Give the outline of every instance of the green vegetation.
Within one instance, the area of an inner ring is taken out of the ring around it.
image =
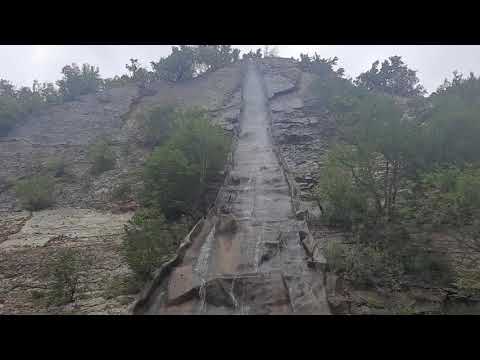
[[[197,63],[204,68],[203,71],[210,72],[215,71],[239,60],[240,49],[232,49],[231,45],[200,45],[197,49]]]
[[[141,115],[144,124],[145,144],[149,146],[158,146],[165,142],[171,134],[173,130],[175,120],[177,116],[176,110],[174,106],[158,106]]]
[[[161,208],[167,218],[177,218],[182,215],[193,216],[190,209],[195,208],[205,191],[208,181],[215,177],[224,165],[230,145],[229,138],[220,127],[212,125],[204,111],[197,109],[188,109],[175,112],[175,127],[168,141],[155,149],[145,166],[144,183],[145,181],[144,201],[145,205]]]
[[[23,87],[18,90],[11,84],[8,81],[0,79],[0,136],[4,136],[15,126],[22,123],[28,115],[37,114],[44,110],[47,105],[59,103],[59,96],[52,83],[45,83],[41,84],[37,81],[34,81],[32,88]]]
[[[49,303],[53,305],[61,305],[73,302],[77,294],[79,286],[79,282],[82,272],[86,270],[90,264],[91,259],[87,257],[78,250],[73,248],[63,248],[56,253],[46,264],[46,272],[51,284],[48,296]]]
[[[212,125],[205,111],[196,108],[184,109],[169,107],[156,107],[144,115],[147,144],[156,146],[145,165],[143,176],[144,188],[141,195],[142,209],[138,211],[126,229],[124,252],[127,262],[134,273],[138,281],[145,282],[159,266],[172,257],[188,230],[206,210],[205,196],[208,184],[217,177],[225,164],[230,146],[230,139],[220,127]]]
[[[190,80],[206,72],[210,72],[238,61],[240,50],[232,48],[231,45],[211,45],[189,46],[183,45],[179,47],[172,47],[172,53],[168,56],[151,63],[151,71],[141,66],[138,59],[130,59],[130,64],[125,64],[129,74],[102,79],[99,72],[99,68],[85,63],[80,67],[74,63],[64,66],[61,71],[62,78],[54,83],[39,83],[36,79],[31,87],[22,87],[18,90],[7,80],[0,79],[0,137],[6,135],[16,126],[22,124],[29,115],[39,114],[48,106],[76,100],[80,96],[134,83],[141,88],[148,88],[152,82],[159,79],[174,82]],[[104,95],[97,98],[102,102],[108,101],[108,96]]]
[[[81,95],[83,95],[96,92],[100,87],[102,83],[99,73],[98,67],[91,66],[84,63],[81,70],[74,62],[72,65],[68,65],[62,68],[63,79],[56,81],[59,88],[59,92],[65,101],[69,101],[77,99]]]
[[[149,280],[155,270],[172,257],[187,230],[183,224],[168,222],[160,211],[156,209],[143,209],[136,213],[126,228],[126,234],[124,242],[124,255],[127,263],[139,282],[143,282]]]
[[[138,293],[141,289],[140,284],[135,278],[136,277],[122,275],[118,275],[113,278],[110,282],[108,282],[106,287],[104,291],[103,297],[106,299],[110,299],[121,296],[126,295],[130,295]]]
[[[43,175],[35,175],[29,178],[18,182],[15,187],[15,191],[17,196],[20,200],[24,208],[28,210],[40,210],[49,207],[54,203],[54,182],[51,177]]]
[[[355,82],[342,78],[343,71],[334,71],[332,66],[336,64],[336,58],[327,61],[316,56],[313,60],[304,56],[300,61],[304,69],[320,76],[312,85],[311,90],[319,99],[317,105],[335,116],[338,132],[326,156],[316,190],[325,224],[345,230],[351,238],[351,245],[333,244],[326,248],[326,255],[333,269],[358,284],[367,285],[385,285],[396,288],[411,280],[446,285],[455,282],[453,269],[443,254],[431,251],[434,232],[458,232],[473,223],[480,213],[480,152],[478,146],[480,124],[478,120],[480,81],[471,74],[467,80],[456,73],[452,82],[446,81],[442,87],[428,98],[420,98],[424,91],[418,83],[416,72],[408,68],[399,57],[392,57],[378,70],[379,61],[374,63],[371,70],[360,75]],[[477,272],[459,282],[465,287],[470,286]],[[408,96],[407,102],[399,102],[397,96]],[[462,243],[472,236],[462,237]]]
[[[371,69],[363,73],[358,76],[355,83],[359,86],[364,87],[369,90],[381,92],[389,94],[407,97],[408,96],[416,96],[423,95],[425,92],[424,88],[419,84],[418,85],[419,80],[414,70],[410,69],[405,65],[400,56],[392,56],[387,60],[383,61],[380,69],[378,69],[379,61],[375,61],[372,65]]]
[[[88,152],[88,158],[92,164],[90,170],[93,175],[98,175],[106,171],[112,170],[115,166],[116,162],[115,155],[111,149],[109,144],[106,139],[99,139],[89,147]]]
[[[342,77],[344,73],[344,69],[340,68],[334,72],[333,67],[337,65],[338,60],[337,56],[332,59],[327,59],[321,58],[317,53],[312,57],[308,56],[308,54],[300,54],[299,67],[304,71],[313,73],[319,76],[323,79],[334,77]]]
[[[5,135],[12,129],[19,120],[21,116],[21,110],[20,106],[15,98],[10,96],[0,96],[0,136]]]
[[[182,45],[179,47],[172,47],[172,52],[169,56],[162,58],[157,62],[151,62],[152,69],[156,78],[168,81],[175,82],[190,80],[199,75],[205,72],[210,72],[235,62],[239,59],[240,50],[236,49],[232,49],[231,45],[208,45],[192,46]]]
[[[251,51],[247,53],[243,54],[243,59],[258,59],[262,58],[263,55],[261,47],[256,50],[256,52]]]

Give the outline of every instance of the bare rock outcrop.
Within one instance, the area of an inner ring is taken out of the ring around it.
[[[142,145],[143,128],[140,114],[151,107],[169,104],[204,107],[215,121],[231,132],[236,132],[241,105],[241,66],[236,64],[187,82],[175,84],[158,81],[148,91],[144,91],[134,84],[110,89],[102,93],[82,96],[77,100],[49,108],[40,115],[31,117],[22,125],[0,140],[0,245],[0,314],[15,313],[127,313],[127,307],[134,299],[133,294],[119,294],[115,289],[131,274],[121,253],[122,228],[139,205],[134,193],[141,187],[141,170],[150,150]],[[75,248],[94,260],[92,265],[82,273],[79,292],[73,303],[58,307],[46,306],[43,299],[50,286],[41,275],[46,259],[54,259],[61,248]],[[55,179],[55,203],[51,209],[32,213],[22,211],[14,190],[15,183],[30,176],[53,159],[63,159],[66,175]],[[91,175],[87,148],[101,136],[109,138],[115,158],[115,168],[98,175]],[[112,199],[114,188],[126,182],[132,186],[132,194],[122,201]],[[219,184],[210,184],[213,199],[223,179],[219,178]]]

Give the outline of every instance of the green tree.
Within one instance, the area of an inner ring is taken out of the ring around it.
[[[0,136],[4,136],[20,121],[23,115],[21,107],[16,98],[9,95],[0,95]]]
[[[111,88],[124,86],[128,83],[130,79],[127,75],[122,75],[121,77],[117,75],[112,78],[107,78],[103,80],[103,88],[105,89],[109,89]]]
[[[402,110],[390,96],[369,94],[348,102],[336,101],[331,108],[340,108],[342,113],[338,114],[339,136],[344,145],[334,148],[331,155],[342,169],[350,174],[356,190],[368,197],[368,203],[372,205],[370,212],[374,221],[384,217],[391,221],[395,216],[398,192],[412,172],[411,161],[417,141],[417,125],[405,118]]]
[[[422,85],[419,84],[419,80],[417,76],[417,71],[408,68],[406,64],[402,60],[400,56],[391,56],[381,64],[381,69],[378,68],[380,62],[378,60],[373,63],[371,69],[359,75],[355,82],[358,86],[362,86],[371,91],[376,91],[399,96],[405,97],[422,95],[426,92]]]
[[[235,62],[239,59],[240,49],[232,49],[231,45],[201,45],[196,49],[197,53],[196,57],[197,59],[197,66],[204,67],[204,71],[214,71],[220,68],[228,65]]]
[[[457,165],[461,167],[467,164],[478,164],[480,159],[480,145],[478,141],[480,137],[480,123],[478,116],[480,109],[480,79],[471,74],[469,78],[464,79],[462,75],[454,72],[454,77],[452,81],[447,81],[434,93],[430,97],[431,106],[419,116],[418,122],[422,124],[421,129],[422,142],[418,144],[416,151],[421,157],[418,166],[427,171],[439,166]]]
[[[99,73],[98,67],[91,66],[88,64],[83,64],[81,70],[74,62],[72,65],[68,65],[62,68],[63,79],[57,81],[57,85],[59,86],[59,92],[66,101],[76,100],[78,96],[96,92],[102,83]]]
[[[174,82],[182,81],[191,79],[195,76],[196,70],[196,52],[194,47],[183,45],[179,47],[172,47],[172,52],[167,58],[162,58],[157,62],[151,62],[151,65],[158,78],[164,80]]]
[[[65,248],[60,250],[47,262],[46,273],[50,280],[49,299],[51,304],[56,305],[62,305],[73,302],[78,292],[81,274],[87,269],[90,264],[90,259],[86,257],[79,250],[71,248]]]
[[[205,112],[197,109],[176,110],[173,131],[168,141],[161,146],[156,148],[146,163],[144,177],[144,204],[162,209],[167,218],[177,218],[186,213],[193,219],[196,215],[191,212],[202,199],[207,183],[223,168],[229,149],[230,139],[220,127],[212,125]]]
[[[0,79],[0,95],[2,96],[6,96],[15,97],[15,89],[14,85],[9,82],[9,81],[4,79]]]
[[[20,181],[16,184],[15,189],[17,196],[20,200],[24,208],[28,210],[40,210],[51,206],[54,202],[54,181],[51,177],[42,175],[37,175]]]
[[[35,83],[34,82],[33,90],[28,87],[23,87],[18,91],[16,95],[19,103],[24,113],[28,114],[37,113],[43,109],[46,104],[44,100]]]
[[[156,106],[140,116],[143,121],[145,132],[145,143],[149,146],[158,146],[165,142],[170,136],[173,130],[176,119],[178,116],[177,112],[174,106]]]
[[[320,76],[321,79],[326,79],[334,77],[343,77],[344,73],[344,69],[340,68],[336,70],[333,70],[333,67],[337,65],[338,59],[337,57],[330,59],[321,58],[317,53],[312,57],[308,56],[308,54],[300,54],[300,60],[299,62],[300,68],[304,71],[310,72]]]
[[[130,73],[130,79],[135,82],[139,83],[141,87],[147,87],[154,79],[154,73],[149,72],[149,71],[140,65],[138,59],[134,59],[130,59],[130,64],[126,64],[126,68]]]
[[[116,161],[114,152],[111,149],[107,140],[102,138],[89,146],[88,153],[88,158],[92,164],[90,170],[92,174],[97,175],[102,173],[106,171],[112,170],[115,166]]]
[[[260,48],[258,48],[255,52],[251,51],[245,54],[243,54],[243,59],[258,59],[262,58],[263,54],[262,53],[262,49]]]
[[[181,224],[176,224],[168,223],[162,213],[157,210],[145,209],[140,211],[136,214],[125,228],[126,234],[123,244],[123,253],[128,265],[132,270],[138,282],[144,282],[151,278],[152,273],[157,269],[174,254],[183,237],[186,235],[186,227]]]

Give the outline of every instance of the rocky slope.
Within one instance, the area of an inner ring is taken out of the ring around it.
[[[130,274],[120,254],[119,249],[123,226],[133,214],[136,207],[135,195],[123,202],[112,201],[111,192],[116,186],[127,180],[135,188],[140,186],[138,174],[149,152],[142,145],[144,131],[139,117],[147,107],[169,104],[206,107],[216,122],[236,135],[241,136],[239,122],[242,105],[242,82],[245,72],[241,63],[181,84],[155,83],[152,92],[146,94],[133,85],[109,90],[106,94],[86,95],[78,101],[53,107],[43,115],[33,118],[0,141],[0,267],[0,313],[41,313],[126,314],[136,295],[118,290]],[[321,160],[335,131],[335,121],[319,107],[308,89],[316,75],[301,71],[295,61],[288,59],[268,58],[257,61],[257,67],[262,77],[268,102],[268,122],[274,151],[285,176],[296,220],[305,220],[312,235],[303,245],[313,253],[320,251],[331,241],[343,241],[343,235],[321,225],[318,221],[320,209],[312,193],[316,178],[321,171]],[[191,267],[205,256],[197,239],[206,240],[215,226],[230,228],[228,216],[224,214],[203,220],[194,228],[179,250],[179,256],[157,273],[157,280],[162,283],[156,294],[168,293],[169,283],[164,272],[168,266],[175,269],[171,286],[172,302],[167,313],[185,313],[195,292],[205,295],[203,303],[211,302],[210,313],[219,313],[235,306],[232,299],[243,301],[241,296],[248,288],[255,295],[258,313],[285,312],[283,306],[290,301],[283,290],[284,280],[279,272],[271,271],[252,277],[246,269],[243,277],[225,275],[206,282],[201,286],[194,284]],[[324,283],[331,312],[340,314],[435,313],[448,307],[455,292],[451,289],[435,288],[413,285],[405,291],[394,293],[385,289],[360,289],[328,272]],[[42,299],[48,286],[42,275],[45,261],[55,257],[64,246],[80,249],[93,263],[82,273],[80,293],[74,304],[60,307],[46,307]],[[58,156],[65,159],[69,176],[59,179],[56,185],[56,204],[52,209],[31,213],[21,210],[11,185],[16,180],[30,176],[40,164]],[[87,147],[101,135],[108,135],[112,141],[117,160],[116,168],[93,178],[88,172]],[[266,245],[260,258],[275,258],[279,239],[273,236],[271,249]],[[247,187],[244,178],[233,173],[231,189]],[[230,242],[218,240],[222,247],[220,254],[232,254]],[[253,304],[247,301],[237,311],[248,313],[248,307]],[[217,264],[219,268],[232,266],[233,259]],[[212,202],[216,195],[218,184],[212,188]],[[465,305],[471,311],[478,303]],[[245,254],[256,248],[247,246]],[[443,251],[452,251],[449,244]]]
[[[182,245],[178,256],[159,270],[151,284],[146,288],[133,310],[137,314],[329,314],[322,271],[325,259],[315,250],[307,225],[302,217],[297,217],[292,206],[290,185],[285,176],[284,171],[269,130],[270,118],[263,78],[254,63],[248,63],[242,94],[243,102],[239,137],[233,152],[233,164],[215,205],[206,218],[201,220]],[[275,89],[283,89],[289,87],[281,81],[274,83]]]
[[[134,85],[110,89],[102,94],[88,94],[76,101],[49,108],[44,114],[31,118],[0,141],[0,313],[113,313],[118,314],[125,313],[129,303],[134,299],[133,295],[120,294],[114,288],[130,275],[120,253],[120,247],[123,225],[129,220],[137,206],[134,194],[122,202],[112,200],[112,191],[123,182],[131,183],[134,190],[140,186],[139,173],[149,152],[142,144],[142,126],[139,116],[148,107],[172,103],[184,106],[200,106],[208,110],[215,121],[234,133],[241,107],[240,89],[242,74],[242,66],[234,65],[183,84],[154,83],[152,91],[147,94]],[[80,291],[74,304],[60,307],[46,306],[43,300],[48,285],[43,274],[45,260],[54,258],[59,250],[65,247],[77,248],[91,260],[82,273],[80,280]],[[21,210],[13,189],[14,182],[32,175],[53,159],[64,159],[67,175],[55,180],[55,205],[50,209],[31,213]],[[89,174],[88,146],[104,135],[108,137],[116,156],[116,167],[97,176]]]

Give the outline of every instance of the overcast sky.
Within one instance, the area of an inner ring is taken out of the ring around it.
[[[137,58],[145,66],[149,66],[150,61],[169,54],[171,47],[164,45],[68,45],[63,46],[53,45],[0,45],[0,78],[6,79],[18,86],[26,85],[31,86],[34,79],[53,82],[61,77],[60,71],[63,66],[74,62],[78,64],[87,63],[98,66],[102,77],[110,77],[126,73],[125,64],[129,62],[129,58]],[[480,74],[480,46],[440,45],[425,45],[413,46],[401,45],[278,45],[279,56],[298,58],[300,53],[318,54],[323,57],[339,57],[339,66],[345,68],[347,76],[355,77],[360,73],[370,68],[372,62],[378,59],[382,60],[393,55],[400,55],[408,66],[418,71],[419,78],[428,91],[434,91],[443,81],[445,77],[450,78],[454,69],[466,74],[472,71],[476,74]],[[233,45],[245,52],[264,45]]]

